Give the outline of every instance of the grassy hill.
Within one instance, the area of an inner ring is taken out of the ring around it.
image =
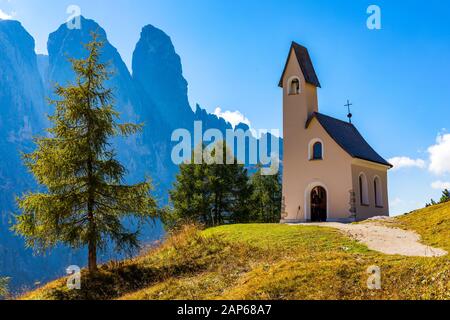
[[[390,256],[368,250],[365,246],[347,238],[335,230],[309,226],[263,225],[233,225],[200,231],[193,227],[187,227],[177,234],[171,236],[159,247],[132,260],[104,265],[96,276],[90,277],[84,274],[82,280],[82,291],[67,291],[64,278],[26,295],[22,299],[450,299],[450,257],[432,258],[415,258],[399,256]],[[421,210],[393,220],[390,224],[398,227],[417,231],[427,244],[450,251],[450,203]],[[373,265],[380,266],[382,274],[382,290],[368,290],[367,285],[367,268]]]

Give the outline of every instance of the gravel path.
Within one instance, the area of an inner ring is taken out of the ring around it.
[[[420,243],[421,238],[417,233],[396,228],[391,228],[368,222],[363,224],[322,223],[302,224],[309,226],[331,227],[340,230],[352,238],[367,245],[369,249],[391,255],[399,254],[397,255],[420,257],[438,257],[447,255],[448,253],[441,249],[431,247]]]

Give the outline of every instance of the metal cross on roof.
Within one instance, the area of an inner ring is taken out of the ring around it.
[[[348,113],[347,117],[349,118],[349,123],[352,123],[352,119],[353,115],[351,112],[351,106],[353,106],[352,102],[351,104],[349,100],[347,100],[347,104],[343,106],[346,106],[348,109]]]

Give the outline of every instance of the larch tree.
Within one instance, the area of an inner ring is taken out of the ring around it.
[[[64,87],[57,84],[55,91],[59,99],[50,102],[57,108],[53,116],[48,117],[53,125],[48,131],[48,136],[36,139],[36,151],[23,156],[25,163],[40,185],[46,188],[44,193],[27,193],[17,201],[21,211],[13,230],[25,237],[27,245],[38,250],[47,250],[61,243],[74,248],[87,247],[89,272],[95,272],[97,268],[97,252],[106,248],[109,243],[114,243],[118,251],[137,249],[139,245],[139,234],[143,223],[150,221],[157,216],[157,205],[151,194],[152,186],[149,179],[134,185],[125,185],[124,180],[126,169],[116,158],[116,153],[110,141],[117,136],[128,136],[142,130],[142,125],[132,124],[118,124],[119,114],[115,111],[113,91],[104,85],[111,75],[107,65],[99,61],[103,44],[94,33],[93,39],[86,47],[89,56],[84,59],[71,59],[72,67],[77,77],[76,83]],[[133,217],[138,222],[132,230],[124,226],[124,218]]]

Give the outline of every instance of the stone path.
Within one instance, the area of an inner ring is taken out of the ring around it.
[[[444,256],[448,254],[445,250],[431,247],[420,243],[421,238],[417,233],[396,228],[391,228],[368,222],[361,224],[324,223],[315,223],[303,224],[301,225],[312,226],[329,227],[341,230],[344,233],[354,239],[367,245],[369,249],[391,255],[399,254],[397,255],[420,257],[437,257]]]

